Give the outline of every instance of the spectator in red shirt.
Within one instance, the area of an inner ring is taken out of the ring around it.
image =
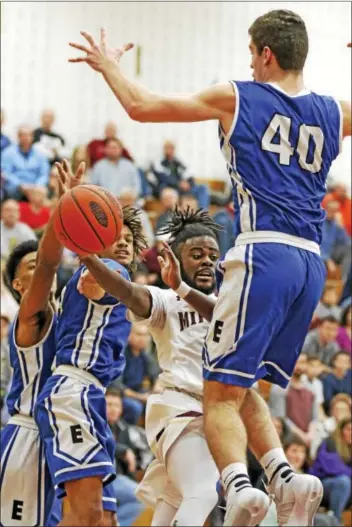
[[[117,139],[117,128],[114,122],[111,121],[106,124],[104,132],[104,139],[93,139],[87,146],[87,152],[89,160],[89,166],[92,167],[98,161],[105,157],[105,147],[107,139]],[[124,146],[121,156],[133,161],[133,158]]]
[[[27,195],[29,202],[20,202],[20,221],[26,224],[38,234],[40,234],[49,220],[50,216],[50,208],[45,203],[47,195],[47,189],[43,187],[35,187],[29,190]]]
[[[351,199],[347,196],[347,188],[345,184],[341,183],[337,183],[334,187],[333,191],[327,194],[322,202],[322,206],[326,209],[326,204],[330,201],[337,201],[339,204],[339,211],[341,215],[343,226],[347,232],[349,236],[352,236],[352,203]]]

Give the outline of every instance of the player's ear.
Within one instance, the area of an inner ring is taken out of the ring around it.
[[[21,292],[22,288],[22,286],[21,282],[19,278],[15,278],[12,282],[12,286],[15,291],[20,292]]]
[[[273,57],[273,53],[271,49],[267,46],[265,46],[262,52],[262,54],[264,61],[264,65],[268,65],[272,59]]]

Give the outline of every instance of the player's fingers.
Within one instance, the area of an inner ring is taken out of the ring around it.
[[[100,42],[102,47],[105,48],[106,48],[106,30],[103,26],[100,31]]]
[[[161,269],[163,269],[165,267],[166,263],[163,257],[162,256],[158,256],[157,259]]]
[[[76,49],[80,50],[88,54],[89,52],[90,54],[90,49],[82,45],[70,42],[69,41],[69,46]]]
[[[62,184],[66,184],[67,180],[66,173],[62,164],[57,162],[55,165],[58,171],[57,177],[58,181],[62,183]]]
[[[81,161],[77,169],[75,177],[77,178],[80,182],[85,172],[86,168],[86,163],[83,161]]]
[[[123,46],[122,48],[123,52],[127,52],[128,51],[134,47],[134,44],[132,43],[128,43],[124,45]]]
[[[351,42],[347,44],[347,47],[352,48],[352,42]]]
[[[68,62],[75,63],[83,62],[87,62],[87,58],[86,57],[82,57],[80,58],[70,58],[69,57]]]
[[[87,40],[92,47],[94,47],[96,45],[94,40],[92,36],[88,33],[84,31],[80,31],[81,35]]]
[[[67,159],[63,159],[63,166],[66,173],[68,175],[71,177],[73,177],[73,176],[69,162],[68,163]]]

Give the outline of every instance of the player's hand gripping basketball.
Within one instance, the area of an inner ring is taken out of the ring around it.
[[[109,47],[106,40],[106,32],[103,27],[101,30],[100,45],[97,44],[89,33],[81,31],[81,35],[85,38],[90,45],[90,48],[82,45],[70,42],[69,45],[74,48],[86,53],[85,57],[70,58],[68,62],[76,63],[81,62],[85,62],[96,71],[102,72],[109,63],[119,64],[120,59],[125,52],[133,48],[134,44],[130,43],[124,45],[118,48]]]
[[[169,245],[165,241],[164,245],[163,256],[158,256],[158,260],[161,270],[161,276],[164,283],[174,290],[178,289],[182,281],[180,267],[179,263]]]
[[[75,176],[72,172],[68,162],[65,158],[62,163],[55,163],[58,173],[57,179],[58,181],[58,191],[60,199],[64,193],[73,188],[81,184],[83,176],[85,172],[86,164],[82,161],[78,166]]]

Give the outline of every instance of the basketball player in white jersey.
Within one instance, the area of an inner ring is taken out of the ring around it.
[[[149,468],[139,488],[138,495],[148,503],[157,501],[152,526],[176,525],[181,526],[201,526],[217,503],[216,485],[219,478],[219,474],[208,448],[203,433],[203,415],[202,346],[209,324],[180,297],[178,291],[160,289],[152,286],[142,286],[128,282],[108,269],[97,257],[84,258],[84,263],[101,286],[113,296],[119,299],[129,308],[128,315],[131,320],[148,325],[156,346],[161,373],[159,378],[164,393],[151,395],[148,399],[146,415],[146,432],[150,446],[156,458]],[[206,211],[188,212],[176,211],[164,231],[172,236],[172,246],[180,262],[183,280],[215,301],[215,269],[219,254],[216,232],[217,227]]]
[[[219,124],[219,141],[234,188],[235,222],[235,246],[227,254],[224,264],[225,274],[204,348],[204,388],[205,428],[208,444],[221,474],[227,497],[226,525],[255,525],[261,522],[269,506],[269,498],[256,489],[237,486],[239,482],[249,481],[246,464],[247,443],[267,472],[270,491],[276,501],[280,525],[311,525],[322,496],[322,485],[316,477],[294,474],[286,458],[264,402],[251,387],[262,377],[285,388],[290,379],[325,281],[325,271],[319,248],[324,218],[321,203],[326,190],[326,178],[331,165],[340,152],[343,138],[351,135],[351,103],[316,94],[304,86],[303,71],[308,52],[308,36],[304,22],[298,14],[286,10],[273,10],[258,18],[249,29],[254,82],[231,82],[210,87],[198,93],[184,96],[163,96],[152,92],[125,77],[120,66],[120,57],[133,46],[128,44],[118,49],[108,48],[104,29],[98,46],[89,34],[83,33],[90,46],[71,45],[87,54],[71,62],[85,62],[100,72],[129,116],[139,122],[187,122],[217,120]]]
[[[50,377],[56,349],[55,342],[56,316],[54,296],[56,285],[56,272],[61,260],[63,248],[56,238],[51,217],[44,231],[40,244],[34,241],[25,242],[16,247],[9,257],[6,269],[7,277],[11,290],[20,303],[19,311],[11,328],[9,339],[10,343],[10,359],[13,370],[12,384],[6,401],[11,418],[1,433],[1,524],[6,526],[51,525],[50,521],[58,521],[58,517],[49,519],[54,496],[54,490],[44,458],[44,447],[39,437],[38,429],[33,417],[34,407],[39,393],[46,381]],[[59,195],[63,194],[67,188],[72,188],[80,183],[84,170],[84,162],[79,167],[75,178],[68,170],[67,177],[59,180]],[[63,170],[59,164],[58,169]]]

